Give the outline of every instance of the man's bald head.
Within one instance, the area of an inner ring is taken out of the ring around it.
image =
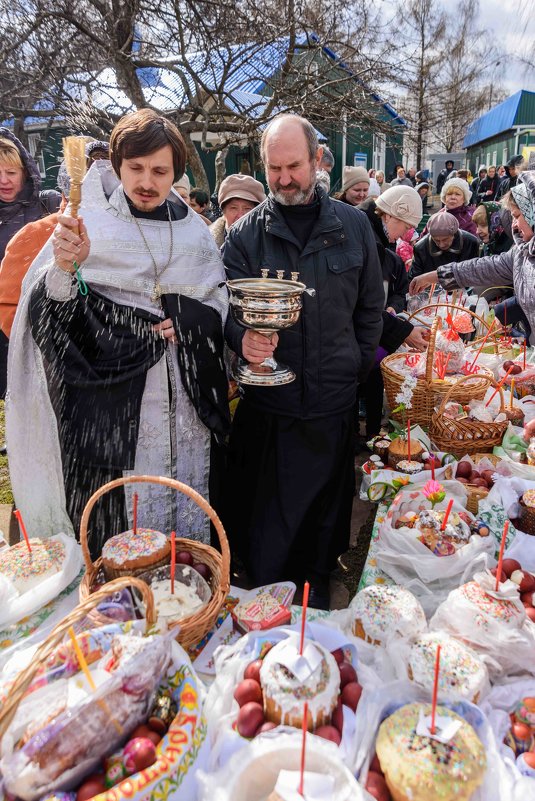
[[[323,151],[318,145],[317,136],[314,128],[308,121],[296,115],[285,114],[275,118],[265,130],[261,142],[261,153],[268,185],[274,198],[283,205],[299,205],[309,203],[313,197],[316,180],[316,173]]]

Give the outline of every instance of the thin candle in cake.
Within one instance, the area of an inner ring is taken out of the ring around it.
[[[503,558],[504,554],[505,544],[507,536],[509,525],[509,520],[505,520],[500,547],[498,563],[496,575],[496,580],[495,591],[498,592],[502,573]]]
[[[302,741],[300,765],[300,773],[299,794],[304,798],[304,779],[306,755],[306,741],[308,721],[308,702],[305,701],[303,711],[302,736]]]
[[[14,515],[19,523],[19,527],[24,539],[29,553],[30,553],[31,555],[32,551],[29,539],[20,510],[15,510]]]
[[[512,365],[503,377],[498,383],[493,393],[486,403],[484,407],[488,407],[498,392],[500,388],[504,383],[510,374],[514,367],[514,365]]]
[[[431,723],[430,731],[433,736],[436,731],[436,727],[435,723],[438,692],[438,687],[440,668],[440,659],[441,645],[439,644],[437,648],[435,664],[434,681],[432,702]]]
[[[134,491],[133,496],[133,531],[134,535],[137,535],[137,522],[138,500],[138,493]]]
[[[448,520],[453,504],[453,499],[450,499],[447,506],[443,521],[442,520],[441,531],[444,531],[446,527]]]
[[[482,341],[480,346],[475,356],[473,361],[470,366],[470,368],[473,368],[485,344],[487,340],[494,328],[495,321],[494,319]]]
[[[302,611],[301,632],[300,641],[300,645],[299,654],[302,655],[303,654],[305,633],[306,619],[310,586],[308,581],[305,581],[303,592]]]
[[[515,388],[515,380],[513,377],[511,381],[510,396],[510,408],[513,409],[514,392]]]
[[[175,583],[176,561],[176,534],[174,530],[170,535],[171,545],[171,566],[170,570],[171,590],[171,594],[174,594]]]

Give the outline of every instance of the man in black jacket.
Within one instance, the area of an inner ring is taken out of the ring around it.
[[[506,167],[507,177],[501,181],[495,196],[495,200],[498,201],[507,194],[508,191],[516,185],[524,162],[524,159],[521,153],[510,158],[504,167]]]
[[[338,553],[347,548],[354,488],[353,439],[353,412],[359,380],[364,381],[371,366],[382,329],[381,312],[384,305],[384,289],[373,233],[364,214],[354,207],[330,199],[316,183],[316,170],[322,155],[313,126],[295,115],[280,115],[265,131],[260,145],[271,196],[230,229],[222,254],[229,278],[260,276],[262,270],[283,270],[285,279],[297,271],[302,282],[316,290],[315,298],[306,295],[299,323],[269,339],[256,332],[227,323],[227,339],[232,349],[252,363],[260,363],[277,348],[277,358],[296,372],[295,382],[275,387],[245,387],[234,421],[229,448],[228,528],[235,547],[241,545],[251,577],[259,585],[290,577],[311,580],[311,606],[329,608],[329,574]]]
[[[439,174],[437,178],[436,192],[439,196],[445,183],[450,175],[454,170],[454,164],[453,160],[447,160],[445,163],[445,167]]]
[[[454,262],[460,262],[479,256],[479,239],[470,233],[459,229],[458,220],[452,215],[444,211],[435,214],[428,221],[429,232],[417,242],[414,248],[414,256],[408,276],[409,283],[415,277],[435,270],[440,266]]]

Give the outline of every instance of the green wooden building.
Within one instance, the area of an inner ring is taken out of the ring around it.
[[[507,162],[513,155],[521,154],[528,158],[530,151],[535,150],[535,92],[520,90],[470,124],[462,144],[466,151],[466,161],[473,175],[476,175],[480,166],[498,166]]]

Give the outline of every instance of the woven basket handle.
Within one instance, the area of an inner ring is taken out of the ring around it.
[[[127,576],[116,579],[104,585],[76,607],[53,629],[36,651],[30,664],[18,674],[0,711],[0,739],[13,719],[19,704],[33,680],[39,668],[50,656],[53,651],[62,641],[70,626],[82,619],[92,610],[112,594],[128,587],[134,587],[141,593],[146,609],[146,631],[155,623],[156,617],[153,595],[149,586],[139,579]]]
[[[452,385],[444,397],[440,406],[437,412],[437,415],[443,413],[446,404],[449,400],[452,392],[461,384],[474,379],[476,376],[463,376]],[[505,406],[502,386],[498,385],[493,378],[485,375],[477,376],[477,377],[485,380],[488,384],[498,388],[500,396],[500,412],[505,411]]]
[[[222,524],[216,512],[202,496],[189,486],[174,479],[161,476],[142,476],[122,477],[107,483],[98,489],[89,499],[83,511],[80,528],[80,542],[84,559],[88,572],[94,571],[94,567],[88,547],[87,537],[89,518],[94,505],[100,497],[115,488],[129,484],[144,483],[154,483],[169,487],[185,495],[195,502],[208,517],[215,527],[219,540],[222,555],[224,575],[230,571],[230,553],[228,541]]]
[[[453,309],[468,313],[479,322],[488,330],[490,326],[482,317],[470,309],[450,303],[442,302],[443,303],[428,304],[413,312],[408,318],[409,321],[414,318],[424,310],[434,308],[441,308]],[[420,319],[418,322],[422,322]]]
[[[436,348],[436,338],[440,321],[437,315],[432,322],[429,343],[426,353],[425,380],[429,385],[432,381],[433,366]]]

